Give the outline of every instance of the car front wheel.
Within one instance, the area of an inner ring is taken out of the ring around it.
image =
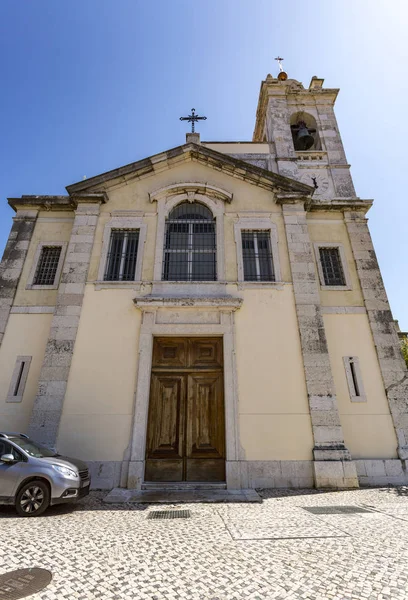
[[[17,494],[15,506],[17,512],[20,516],[29,517],[39,516],[41,514],[46,510],[50,502],[50,493],[47,484],[39,480],[31,481],[24,485],[22,487]]]

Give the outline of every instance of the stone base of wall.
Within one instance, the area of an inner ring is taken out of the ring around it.
[[[110,490],[115,487],[119,487],[120,485],[122,466],[122,461],[86,461],[89,468],[91,477],[91,489],[95,489]]]
[[[252,488],[314,488],[313,461],[240,461],[241,479],[241,488],[245,489]]]
[[[408,485],[408,460],[392,459],[364,459],[354,461],[356,467],[360,485],[361,487],[374,486],[401,485]]]
[[[354,461],[341,461],[329,460],[327,461],[314,461],[313,466],[315,476],[314,480],[316,488],[344,489],[355,488],[359,488],[359,482],[355,464]]]
[[[315,488],[333,488],[337,489],[359,487],[397,485],[408,485],[408,461],[398,459],[374,460],[365,459],[349,461],[239,461],[240,485],[241,489],[270,488],[308,489]],[[94,461],[88,463],[91,475],[91,489],[103,489],[109,490],[115,487],[125,487],[128,471],[124,472],[124,466],[128,464],[120,461]],[[357,473],[358,483],[355,475]]]

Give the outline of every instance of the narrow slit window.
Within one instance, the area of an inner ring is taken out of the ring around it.
[[[272,252],[271,247],[270,231],[242,230],[241,234],[242,242],[242,251],[244,274],[244,281],[264,281],[268,282],[275,281]]]
[[[359,361],[358,357],[354,356],[343,357],[343,358],[347,381],[349,390],[350,398],[352,402],[365,402],[366,398],[364,390],[362,378]]]
[[[21,402],[23,398],[32,356],[18,356],[16,361],[12,375],[8,393],[6,400],[8,402]]]
[[[319,253],[324,282],[324,285],[329,286],[345,286],[346,284],[345,276],[338,247],[319,247]]]
[[[356,374],[355,365],[353,361],[350,361],[350,368],[353,382],[354,390],[354,395],[358,397],[359,396],[360,396],[359,388]]]
[[[104,277],[104,281],[135,281],[135,276],[139,238],[139,230],[112,230],[111,235]]]
[[[33,281],[33,285],[54,285],[62,250],[62,246],[43,246],[41,251]]]
[[[24,370],[25,366],[25,362],[23,360],[20,365],[20,369],[19,370],[17,379],[14,391],[14,396],[18,396],[19,394],[19,390],[21,385],[22,377]]]

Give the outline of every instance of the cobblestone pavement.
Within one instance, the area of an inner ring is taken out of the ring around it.
[[[315,490],[264,490],[260,492],[264,500],[262,504],[184,504],[177,507],[191,510],[191,519],[147,520],[148,513],[159,508],[155,505],[107,505],[103,503],[104,492],[94,492],[75,507],[62,506],[51,508],[44,516],[34,519],[17,518],[11,507],[0,507],[0,574],[17,568],[40,567],[53,571],[53,581],[44,591],[30,596],[30,600],[146,599],[151,600],[252,600],[285,599],[341,600],[382,599],[395,600],[408,599],[408,488],[385,488],[337,492],[319,492]],[[302,507],[335,506],[363,506],[371,512],[352,514],[311,514]],[[166,510],[174,507],[166,505],[159,507]]]

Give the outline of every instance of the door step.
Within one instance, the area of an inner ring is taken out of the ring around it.
[[[247,503],[261,503],[262,499],[254,489],[250,489],[230,490],[217,488],[203,489],[176,489],[166,490],[160,489],[136,490],[119,488],[115,488],[104,498],[104,502],[112,504],[121,503],[160,504],[168,504],[177,505],[183,503]]]
[[[186,491],[199,490],[223,490],[227,489],[226,483],[220,482],[211,483],[199,482],[146,482],[142,484],[142,490],[163,491],[167,491],[182,490]]]

